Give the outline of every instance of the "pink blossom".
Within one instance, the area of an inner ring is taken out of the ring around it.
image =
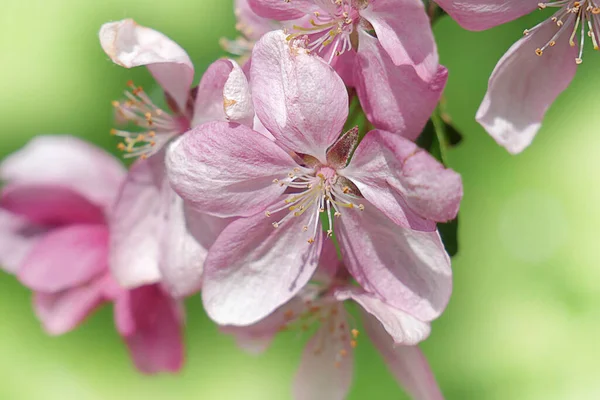
[[[319,269],[335,267],[332,277],[329,272],[319,273],[320,282],[314,281],[306,285],[296,296],[276,310],[269,316],[255,324],[245,327],[223,327],[221,331],[234,335],[242,348],[254,353],[261,352],[266,349],[275,335],[282,331],[314,332],[307,344],[303,354],[300,366],[296,374],[293,387],[294,398],[298,400],[309,400],[322,399],[333,400],[346,398],[351,385],[353,372],[353,351],[365,339],[344,307],[346,301],[355,302],[359,307],[367,337],[373,342],[396,379],[414,399],[421,400],[443,399],[442,395],[426,359],[416,345],[430,334],[430,325],[390,305],[349,282],[343,266],[337,261],[334,247],[330,242],[324,249]]]
[[[118,118],[137,124],[145,132],[112,131],[125,140],[120,146],[127,156],[141,157],[130,170],[110,220],[111,232],[111,266],[114,276],[121,285],[132,288],[161,281],[174,296],[182,297],[200,290],[204,259],[208,248],[228,221],[189,210],[171,189],[164,176],[164,147],[192,127],[207,121],[230,120],[253,126],[254,112],[250,98],[248,82],[241,68],[232,60],[218,60],[209,67],[196,88],[191,88],[195,71],[188,55],[181,47],[161,33],[139,25],[130,19],[104,24],[100,31],[100,42],[107,55],[117,64],[126,67],[146,66],[164,90],[170,110],[164,110],[155,105],[142,89],[130,83],[131,92],[125,92],[126,100],[114,102]]]
[[[344,80],[347,86],[356,87],[360,102],[370,122],[377,128],[396,133],[412,140],[420,133],[438,102],[447,80],[447,70],[439,65],[437,49],[429,21],[421,0],[304,0],[287,2],[280,0],[249,0],[249,4],[258,15],[283,21],[288,40],[305,40],[307,49],[320,55],[331,63]],[[411,95],[419,92],[419,96]]]
[[[251,74],[254,106],[258,117],[276,141],[270,139],[244,125],[222,122],[207,123],[193,129],[170,148],[167,157],[168,176],[174,189],[193,209],[219,217],[244,217],[232,222],[221,234],[207,255],[202,293],[206,311],[220,324],[247,325],[260,320],[299,292],[315,271],[323,242],[322,217],[328,220],[328,237],[335,231],[350,272],[363,287],[396,307],[426,321],[436,318],[446,306],[451,289],[450,262],[436,230],[436,221],[448,221],[456,215],[462,194],[460,175],[446,169],[427,153],[400,136],[379,130],[369,132],[358,146],[358,130],[354,128],[340,137],[348,112],[348,96],[343,81],[328,64],[302,47],[291,45],[280,30],[265,35],[254,47]]]
[[[0,218],[10,222],[0,226],[0,262],[8,267],[24,285],[34,291],[34,310],[48,334],[58,335],[71,331],[104,302],[114,302],[117,329],[129,347],[134,362],[141,371],[148,373],[179,370],[183,359],[183,346],[181,338],[182,311],[178,303],[170,298],[157,284],[128,291],[121,288],[112,280],[108,266],[109,229],[107,220],[125,177],[125,171],[119,162],[101,150],[75,138],[66,136],[42,136],[33,140],[24,148],[8,157],[0,166],[0,176],[6,183],[0,198]]]
[[[590,0],[579,1],[567,0],[544,2],[537,0],[436,0],[445,10],[465,28],[475,30],[483,30],[513,20],[531,12],[538,8],[553,8],[557,10],[551,18],[530,29],[525,30],[525,36],[514,44],[501,59],[496,66],[490,78],[487,93],[477,113],[477,120],[499,144],[514,154],[519,153],[529,146],[535,136],[548,109],[560,93],[568,87],[576,72],[576,65],[582,63],[585,41],[590,40],[596,49],[600,32],[600,15],[596,3]]]

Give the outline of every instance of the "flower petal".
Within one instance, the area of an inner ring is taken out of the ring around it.
[[[446,68],[439,66],[436,72],[427,80],[420,78],[412,66],[396,66],[378,40],[360,29],[359,49],[356,57],[358,65],[354,70],[355,74],[354,79],[361,104],[369,120],[377,128],[399,134],[413,141],[418,137],[435,108],[440,98],[445,86],[448,74]],[[420,93],[416,97],[413,93]]]
[[[308,13],[318,10],[319,8],[315,5],[314,0],[296,0],[292,1],[274,0],[248,0],[248,3],[253,11],[258,15],[262,17],[282,21],[296,19],[302,17]]]
[[[182,298],[190,295],[200,290],[205,259],[209,249],[230,220],[199,213],[185,206],[182,199],[169,188],[170,204],[168,211],[168,220],[162,222],[163,226],[161,238],[161,261],[159,265],[162,283],[173,297]]]
[[[254,104],[257,115],[264,125],[283,146],[297,152],[313,156],[325,163],[325,151],[339,137],[348,116],[348,95],[343,81],[327,63],[319,57],[308,53],[306,49],[298,47],[286,40],[286,35],[281,31],[266,33],[254,48],[250,72]]]
[[[109,224],[111,232],[110,239],[110,267],[115,280],[122,286],[126,288],[132,288],[147,284],[158,282],[161,277],[159,268],[160,256],[160,250],[159,241],[162,230],[167,228],[162,226],[164,212],[170,204],[165,191],[170,189],[164,175],[164,152],[160,152],[150,158],[137,160],[131,167],[118,199],[110,216]]]
[[[148,285],[127,292],[115,302],[115,318],[117,329],[122,336],[128,347],[134,363],[141,372],[148,374],[152,374],[165,371],[170,372],[176,372],[181,369],[184,359],[184,354],[181,323],[182,323],[179,305],[163,292],[158,285]]]
[[[417,346],[396,345],[381,324],[371,315],[363,313],[364,326],[369,337],[382,356],[388,367],[398,382],[410,395],[414,400],[443,400],[443,396],[424,355]]]
[[[9,273],[15,274],[32,248],[42,236],[45,230],[44,228],[34,225],[26,219],[0,209],[0,268]]]
[[[541,124],[547,110],[561,92],[567,88],[576,73],[577,48],[569,46],[568,29],[563,29],[560,37],[555,39],[556,45],[545,50],[542,56],[536,56],[536,49],[542,47],[556,32],[556,24],[549,20],[532,29],[530,33],[512,46],[497,64],[490,78],[487,93],[477,113],[476,119],[498,143],[513,154],[520,153],[531,143]]]
[[[168,152],[166,161],[169,179],[175,191],[198,211],[221,217],[240,216],[249,216],[264,210],[276,200],[285,188],[272,182],[273,180],[287,178],[287,174],[297,167],[296,161],[276,144],[259,133],[243,125],[220,122],[210,122],[193,129],[172,145]]]
[[[426,81],[432,80],[438,69],[438,53],[429,18],[425,11],[422,0],[376,0],[368,3],[368,6],[360,11],[360,15],[370,22],[376,32],[378,40],[391,58],[395,65],[408,65],[413,67],[420,78]]]
[[[3,189],[0,199],[0,206],[5,210],[27,219],[30,223],[53,226],[76,223],[91,224],[103,224],[105,219],[103,210],[78,193],[66,187],[56,185],[24,184],[10,184]]]
[[[392,306],[408,313],[422,321],[429,321],[439,316],[446,306],[450,296],[452,287],[450,260],[444,249],[443,244],[437,232],[421,232],[400,227],[394,223],[370,203],[365,202],[365,211],[350,210],[343,213],[336,225],[336,233],[339,240],[344,261],[349,271],[363,288]]]
[[[115,199],[125,175],[125,170],[120,162],[115,158],[101,149],[77,138],[65,135],[46,135],[36,137],[20,150],[6,157],[0,166],[0,179],[7,182],[18,184],[35,184],[58,185],[68,188],[87,198],[98,205],[106,208],[111,206]]]
[[[409,226],[418,230],[434,230],[436,226],[423,226],[410,220],[411,212],[428,221],[445,222],[456,218],[463,193],[461,176],[452,170],[446,168],[428,153],[413,143],[397,135],[382,131],[371,131],[365,137],[357,149],[348,167],[340,172],[355,183],[365,197],[383,211],[393,220],[403,226]],[[402,218],[403,207],[410,209],[406,218]],[[399,199],[397,203],[392,202],[394,198]],[[396,192],[399,196],[395,194],[389,192]]]
[[[317,267],[322,245],[322,231],[317,227],[315,242],[311,244],[307,243],[307,236],[303,235],[302,228],[314,216],[306,211],[302,217],[295,217],[275,228],[271,225],[273,221],[278,221],[290,211],[285,209],[268,218],[262,213],[235,221],[224,230],[210,250],[205,263],[205,272],[202,293],[205,308],[209,316],[219,324],[241,326],[250,325],[264,318],[297,294],[309,280]]]
[[[36,316],[42,322],[44,329],[48,334],[55,335],[60,335],[68,332],[74,329],[80,324],[105,301],[103,294],[104,279],[97,279],[88,284],[52,294],[39,292],[34,294],[33,304]]]
[[[255,115],[251,97],[249,84],[244,72],[235,61],[222,59],[211,64],[203,76],[197,88],[192,127],[213,121],[227,121],[240,123],[252,128]]]
[[[139,25],[131,18],[115,22],[107,23],[102,26],[99,33],[100,42],[103,49],[113,62],[125,68],[131,68],[139,66],[146,66],[155,79],[162,87],[175,101],[181,112],[185,109],[194,75],[194,67],[187,53],[176,43],[160,32]]]
[[[295,400],[342,400],[346,398],[352,382],[353,366],[352,350],[348,343],[343,343],[337,335],[337,328],[334,335],[330,332],[330,326],[337,327],[342,323],[347,324],[347,313],[343,310],[330,321],[326,321],[309,341],[303,353],[301,363],[294,380],[293,392]]]
[[[18,272],[18,279],[31,290],[49,293],[55,293],[86,284],[94,278],[108,271],[108,228],[104,225],[72,225],[52,230],[44,235],[29,252]]]
[[[334,295],[338,301],[343,301],[351,299],[360,305],[366,313],[376,318],[373,323],[380,323],[391,338],[395,344],[410,345],[414,345],[426,339],[429,335],[431,329],[429,323],[424,322],[403,311],[393,307],[369,293],[360,288],[351,286],[344,288],[337,288]]]
[[[514,20],[535,10],[538,8],[539,0],[435,0],[445,11],[463,27],[466,29],[478,31],[485,30],[504,23]]]

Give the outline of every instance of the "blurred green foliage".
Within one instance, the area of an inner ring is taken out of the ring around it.
[[[597,72],[600,62],[596,54],[587,54],[573,85],[553,107],[534,145],[518,158],[509,155],[489,138],[473,119],[494,64],[525,28],[535,25],[542,16],[535,14],[487,32],[466,32],[445,16],[435,25],[441,59],[451,72],[446,94],[448,111],[465,140],[447,153],[449,164],[463,174],[465,192],[459,233],[461,249],[454,261],[454,294],[446,313],[435,323],[431,337],[423,346],[447,399],[525,400],[600,399],[599,337],[600,329],[600,269],[597,256],[600,191],[597,184],[600,145]],[[149,89],[153,83],[145,69],[125,70],[112,64],[98,47],[97,32],[103,22],[129,17],[165,33],[187,49],[197,68],[197,79],[210,62],[222,55],[217,39],[235,35],[232,6],[228,0],[175,0],[160,2],[137,0],[5,0],[0,13],[0,52],[3,61],[0,82],[1,156],[14,151],[37,133],[68,133],[81,136],[108,149],[115,149],[116,141],[107,134],[112,125],[111,99],[119,99],[129,78]],[[123,399],[284,400],[290,397],[291,382],[306,337],[292,332],[278,338],[269,353],[261,357],[247,356],[236,348],[231,338],[221,335],[203,313],[198,296],[188,300],[187,365],[181,376],[141,377],[131,367],[126,351],[113,327],[110,307],[103,308],[75,332],[55,339],[43,334],[30,308],[29,293],[7,274],[0,276],[0,376],[0,399],[16,400],[93,399]],[[371,345],[363,339],[357,349],[355,380],[350,400],[405,398]]]

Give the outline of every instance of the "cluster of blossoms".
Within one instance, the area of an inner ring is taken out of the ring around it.
[[[115,326],[127,345],[137,368],[146,373],[180,370],[183,362],[183,298],[200,293],[206,313],[244,348],[254,352],[264,351],[278,331],[293,329],[315,332],[308,342],[293,386],[294,399],[344,399],[352,382],[352,353],[362,333],[344,303],[358,304],[363,328],[380,352],[396,379],[414,399],[443,398],[418,344],[430,334],[430,323],[442,314],[449,300],[452,286],[450,261],[436,225],[456,219],[463,190],[460,176],[415,143],[438,105],[448,75],[439,63],[430,18],[421,0],[236,0],[235,5],[240,38],[223,41],[224,49],[240,58],[216,60],[193,87],[194,67],[185,51],[165,35],[128,19],[103,25],[99,35],[102,48],[113,62],[126,68],[146,66],[164,92],[165,102],[153,98],[130,81],[122,99],[114,102],[119,150],[135,160],[127,171],[114,157],[72,136],[40,136],[0,163],[0,178],[4,184],[0,198],[0,264],[34,292],[34,311],[49,334],[62,334],[75,328],[95,309],[107,302],[114,303]],[[570,81],[582,60],[584,35],[598,48],[600,8],[591,0],[563,0],[546,3],[530,0],[438,0],[439,6],[468,29],[486,29],[539,8],[558,8],[553,18],[531,29],[501,58],[476,119],[510,152],[520,152],[531,142],[549,105]],[[366,122],[352,127],[358,115]]]

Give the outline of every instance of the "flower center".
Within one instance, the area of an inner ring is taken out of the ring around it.
[[[320,215],[326,212],[328,223],[327,237],[333,236],[334,218],[342,215],[342,210],[357,208],[364,211],[364,205],[356,202],[360,200],[352,183],[345,178],[338,176],[335,169],[328,166],[318,166],[313,169],[296,167],[284,180],[274,179],[274,183],[288,188],[293,192],[284,200],[284,204],[277,209],[265,211],[265,215],[269,218],[272,214],[288,208],[289,212],[280,220],[271,224],[277,228],[292,218],[301,216],[307,212],[312,215],[309,219],[309,223],[302,226],[302,232],[310,232],[308,244],[314,243],[320,223]]]
[[[334,56],[338,56],[347,51],[352,49],[352,44],[351,35],[357,22],[359,21],[358,6],[366,1],[358,2],[355,0],[314,0],[325,13],[316,11],[313,13],[314,17],[310,19],[307,26],[293,25],[291,31],[286,40],[293,40],[303,36],[308,36],[308,42],[307,49],[319,53],[329,46],[332,45],[329,61],[332,62]]]
[[[598,50],[598,38],[600,34],[600,7],[598,7],[595,0],[558,0],[551,2],[543,2],[538,4],[539,9],[545,9],[548,7],[561,7],[551,19],[559,28],[555,35],[541,48],[537,48],[535,52],[538,56],[542,56],[544,51],[549,47],[553,47],[556,43],[556,41],[565,29],[572,29],[569,39],[569,43],[573,48],[576,44],[575,40],[579,32],[579,52],[578,57],[574,61],[581,65],[586,34],[592,42],[594,50]],[[530,30],[525,30],[524,34],[526,35],[538,28],[534,28]]]
[[[125,153],[124,158],[138,157],[146,158],[157,152],[173,137],[189,129],[189,122],[185,117],[177,118],[155,105],[141,87],[137,87],[129,80],[128,87],[132,90],[125,90],[125,101],[113,101],[113,105],[116,111],[118,120],[135,125],[142,130],[135,132],[117,129],[111,129],[110,134],[123,138],[122,142],[118,144],[117,148]]]

